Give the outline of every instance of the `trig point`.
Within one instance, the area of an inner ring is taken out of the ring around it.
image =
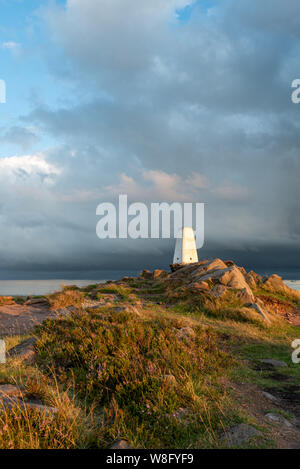
[[[194,263],[198,262],[198,256],[197,252],[195,239],[194,235],[194,231],[192,227],[182,227],[182,237],[177,239],[176,242],[175,251],[173,261],[173,265],[180,264],[187,264]]]

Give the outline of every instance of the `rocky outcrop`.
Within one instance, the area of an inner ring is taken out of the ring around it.
[[[259,301],[256,302],[251,304],[250,307],[254,309],[267,323],[270,323],[270,319],[269,319],[268,315],[264,309],[261,305]]]
[[[219,298],[223,296],[228,292],[228,288],[226,286],[222,285],[215,285],[211,291],[211,295],[216,298]]]
[[[153,275],[151,271],[149,270],[143,270],[140,274],[140,278],[148,279],[152,279],[153,277]]]
[[[24,303],[24,305],[28,306],[39,307],[49,307],[50,305],[49,300],[45,297],[42,297],[38,298],[28,298]]]
[[[153,279],[157,279],[170,277],[169,276],[169,275],[167,271],[163,270],[156,269],[155,271],[154,269],[153,275]]]
[[[209,291],[213,297],[218,298],[223,296],[230,290],[239,290],[238,296],[242,303],[243,304],[250,304],[255,302],[255,299],[250,287],[241,271],[232,261],[224,262],[220,259],[215,259],[212,261],[204,261],[197,263],[184,266],[171,274],[170,278],[181,278],[187,282],[189,282],[189,287],[195,290],[195,289]]]
[[[22,342],[8,351],[7,356],[13,358],[19,358],[26,361],[32,361],[34,357],[35,352],[34,347],[37,340],[36,338],[32,337],[31,337]]]
[[[203,281],[199,282],[197,282],[190,284],[190,288],[196,292],[199,291],[209,291],[210,289],[209,284],[207,282]]]
[[[218,304],[220,304],[220,299],[226,303],[226,301],[235,307],[234,297],[238,300],[239,304],[256,312],[259,319],[259,317],[267,323],[271,323],[271,318],[270,314],[279,314],[286,319],[287,313],[291,318],[294,314],[299,314],[293,300],[300,300],[300,293],[288,287],[279,275],[273,275],[263,278],[254,271],[247,272],[244,268],[236,265],[232,260],[226,261],[217,258],[212,260],[204,260],[200,262],[190,264],[173,266],[172,271],[169,275],[166,271],[160,270],[155,270],[154,272],[144,271],[140,274],[140,278],[156,281],[162,280],[169,284],[171,293],[169,297],[178,298],[190,295],[199,295],[199,298],[210,298]],[[278,309],[269,306],[273,302],[280,302],[280,306],[285,310],[284,316]],[[287,300],[283,305],[284,299],[279,296],[268,296],[268,291],[273,293],[285,295]],[[290,298],[289,311],[286,310],[286,305]]]
[[[255,302],[255,298],[252,292],[249,288],[243,288],[237,295],[237,297],[241,300],[243,304],[247,305],[251,305]]]
[[[275,274],[274,274],[269,277],[266,278],[263,284],[263,287],[271,292],[278,292],[293,298],[300,301],[300,292],[297,291],[292,289],[286,285],[281,277]]]
[[[14,305],[15,303],[15,302],[12,296],[0,296],[0,305]]]

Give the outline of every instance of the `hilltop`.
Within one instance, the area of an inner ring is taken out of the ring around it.
[[[0,312],[7,319],[9,308],[14,308],[14,321],[19,307],[24,336],[7,337],[10,352],[8,362],[0,368],[1,385],[11,385],[10,391],[2,399],[4,411],[0,416],[8,430],[0,435],[0,447],[39,447],[48,448],[97,447],[168,448],[277,447],[281,448],[300,447],[300,397],[299,388],[300,366],[291,361],[292,341],[299,339],[300,293],[286,286],[282,279],[276,275],[262,278],[253,271],[247,272],[233,262],[215,259],[182,266],[173,265],[170,272],[160,270],[144,271],[137,277],[130,277],[82,288],[73,286],[51,295],[26,300],[6,298]],[[25,324],[27,307],[34,322]],[[14,417],[17,412],[19,420],[17,425]],[[24,418],[25,409],[30,418]]]

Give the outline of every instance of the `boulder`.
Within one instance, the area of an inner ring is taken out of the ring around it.
[[[229,290],[226,286],[222,285],[215,285],[211,291],[211,296],[216,297],[214,298],[219,298],[225,295],[228,291]]]
[[[172,273],[174,273],[183,267],[183,265],[181,264],[170,264],[170,268]]]
[[[253,275],[250,273],[248,273],[245,277],[247,283],[250,287],[250,288],[254,289],[257,288],[257,284],[255,279]]]
[[[256,283],[256,285],[258,285],[262,283],[262,277],[258,274],[252,270],[248,274],[252,276]]]
[[[182,339],[182,338],[189,339],[187,338],[192,338],[196,335],[195,334],[194,330],[190,327],[187,326],[177,330],[176,334],[177,338]]]
[[[283,279],[279,276],[275,274],[273,274],[265,280],[264,285],[264,287],[269,289],[272,290],[279,291],[283,290],[284,291],[286,286],[283,281]]]
[[[140,277],[146,279],[153,279],[153,275],[151,271],[149,270],[144,270],[140,273]]]
[[[211,292],[213,297],[218,297],[223,296],[226,292],[228,287],[242,291],[239,296],[241,298],[244,304],[253,304],[255,301],[252,291],[243,274],[243,269],[238,267],[231,261],[224,262],[218,258],[211,261],[204,261],[185,266],[184,266],[179,270],[171,274],[171,278],[182,278],[186,280],[191,279],[190,288],[195,291],[198,290],[209,291],[209,280],[214,282],[215,286]],[[227,288],[220,288],[221,285]],[[255,285],[254,280],[251,284]]]
[[[191,276],[193,273],[195,271],[208,263],[208,261],[201,261],[201,262],[190,264],[185,265],[181,264],[179,265],[171,266],[172,270],[171,278],[185,278]]]
[[[0,413],[4,412],[11,409],[18,408],[21,410],[32,410],[41,412],[47,416],[51,416],[55,415],[58,411],[58,409],[54,407],[47,406],[45,405],[19,399],[12,397],[6,397],[0,400]]]
[[[267,323],[270,323],[270,320],[267,314],[262,307],[257,303],[259,302],[254,302],[256,303],[252,303],[249,307],[255,309],[260,315]]]
[[[201,280],[205,280],[211,278],[214,273],[222,270],[226,270],[227,268],[226,264],[220,259],[217,258],[212,261],[208,261],[196,264],[196,268],[194,268],[194,270],[192,274],[193,277],[197,277],[203,279]],[[207,278],[201,278],[205,276]]]
[[[247,270],[246,272],[245,268],[241,267],[238,267],[238,268],[244,277],[248,276],[247,275]]]
[[[238,424],[225,432],[221,437],[221,441],[225,442],[231,446],[239,446],[244,444],[248,442],[251,438],[259,436],[260,432],[252,426],[245,424]]]
[[[25,389],[18,386],[9,384],[3,384],[5,385],[0,385],[0,399],[2,399],[4,397],[21,397],[24,390]]]
[[[189,287],[191,290],[198,291],[209,291],[210,289],[209,284],[207,282],[203,281],[199,282],[195,282],[189,285]]]
[[[285,418],[281,415],[276,413],[269,413],[264,417],[270,421],[277,424],[282,425],[288,428],[293,428],[293,425]]]
[[[12,305],[16,304],[12,296],[0,296],[0,305]]]
[[[46,297],[42,297],[42,298],[31,298],[26,301],[25,301],[24,305],[28,306],[39,307],[49,307],[50,304],[48,299]]]
[[[111,445],[109,449],[121,450],[130,449],[131,449],[131,447],[128,442],[128,441],[120,439],[121,440],[118,440]]]
[[[232,266],[234,267],[229,267],[229,268],[222,272],[222,274],[219,278],[220,283],[222,284],[233,288],[242,290],[245,289],[251,294],[252,293],[250,288],[246,282],[246,281],[243,275],[240,271],[236,266]]]
[[[153,278],[156,279],[165,278],[169,277],[169,273],[167,271],[163,270],[155,269],[157,270],[154,270],[153,274]]]
[[[297,300],[300,300],[300,292],[295,290],[294,290],[286,285],[281,277],[275,274],[273,274],[265,280],[263,285],[265,289],[266,289],[272,292],[277,292],[285,294]]]
[[[120,280],[123,282],[127,283],[127,282],[136,280],[136,278],[131,276],[125,276]]]
[[[27,339],[11,349],[7,352],[7,356],[11,358],[21,358],[22,360],[31,361],[33,358],[35,353],[34,346],[37,340],[36,338],[32,337],[28,339]]]
[[[255,302],[255,298],[251,290],[244,288],[237,294],[238,298],[242,301],[242,303],[246,305],[250,305],[254,303]]]
[[[241,290],[246,289],[250,296],[252,292],[243,275],[237,267],[235,266],[226,267],[224,263],[217,259],[211,263],[207,268],[201,268],[197,270],[193,273],[193,277],[197,276],[199,281],[214,280],[225,286]]]
[[[287,363],[274,359],[261,359],[260,362],[269,366],[272,368],[277,368],[288,367]]]
[[[279,399],[273,395],[265,391],[261,391],[261,393],[264,397],[270,401],[275,403],[278,404],[280,403]]]

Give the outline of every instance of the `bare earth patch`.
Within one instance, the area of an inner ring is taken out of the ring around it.
[[[271,437],[276,443],[278,448],[285,449],[300,449],[300,431],[297,421],[291,421],[292,427],[288,427],[283,425],[271,423],[266,416],[271,410],[279,412],[294,411],[293,414],[297,417],[295,410],[295,403],[286,402],[284,399],[280,399],[277,391],[276,396],[279,400],[273,401],[266,398],[257,385],[248,383],[234,383],[230,382],[228,385],[234,392],[241,406],[247,414],[253,416],[260,425],[267,427]],[[274,394],[274,390],[272,390],[272,395]]]
[[[0,336],[10,335],[11,336],[18,335],[22,335],[30,331],[38,324],[40,324],[47,318],[56,316],[56,312],[52,311],[46,307],[37,307],[22,305],[15,304],[13,305],[6,305],[0,306]]]

